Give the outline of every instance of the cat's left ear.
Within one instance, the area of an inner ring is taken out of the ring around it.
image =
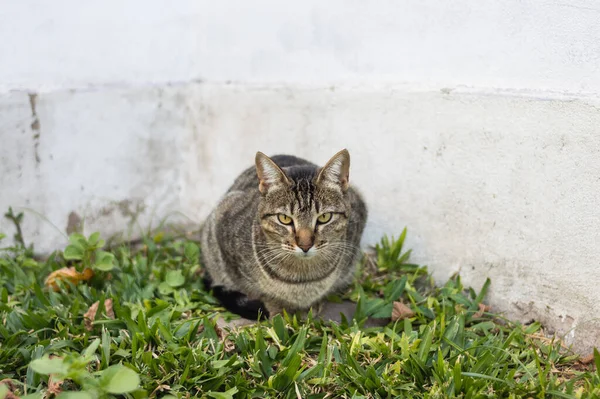
[[[262,152],[257,152],[255,160],[257,174],[259,179],[259,190],[262,194],[266,194],[272,188],[282,185],[289,184],[289,180],[281,168],[272,160]]]
[[[330,183],[338,185],[341,187],[342,191],[347,191],[349,184],[349,177],[350,157],[349,153],[345,148],[332,157],[321,170],[317,178],[317,184],[323,184]]]

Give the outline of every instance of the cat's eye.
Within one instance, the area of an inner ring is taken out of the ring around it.
[[[277,217],[279,222],[285,225],[289,225],[292,224],[293,221],[291,217],[287,215],[283,214],[278,214]]]
[[[324,213],[319,216],[318,215],[317,221],[319,224],[323,224],[327,223],[331,220],[332,216],[332,213],[330,212],[326,212],[328,213]]]

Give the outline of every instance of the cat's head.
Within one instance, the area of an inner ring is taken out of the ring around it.
[[[326,257],[330,251],[344,252],[345,248],[344,236],[346,231],[350,209],[347,193],[349,181],[350,155],[345,149],[335,155],[321,168],[317,168],[312,165],[300,165],[281,168],[271,159],[261,152],[256,154],[256,168],[259,180],[259,189],[262,194],[259,209],[260,223],[267,239],[267,244],[270,248],[281,246],[282,253],[297,259],[308,260],[318,257]]]

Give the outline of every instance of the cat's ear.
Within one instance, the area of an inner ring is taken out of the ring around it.
[[[255,159],[256,169],[259,180],[259,190],[262,194],[266,194],[271,189],[279,185],[289,184],[289,180],[281,168],[267,156],[261,152],[257,152]]]
[[[347,191],[349,184],[349,177],[350,157],[349,153],[345,148],[332,157],[320,171],[317,180],[317,184],[326,184],[326,183],[338,185],[341,187],[342,191]]]

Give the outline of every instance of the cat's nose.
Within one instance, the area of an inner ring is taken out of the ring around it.
[[[309,251],[312,246],[312,244],[308,244],[306,245],[298,245],[302,250],[302,251],[306,253],[307,252]]]
[[[301,248],[306,254],[314,244],[314,239],[313,232],[308,229],[298,229],[296,236],[296,242],[299,248]]]

